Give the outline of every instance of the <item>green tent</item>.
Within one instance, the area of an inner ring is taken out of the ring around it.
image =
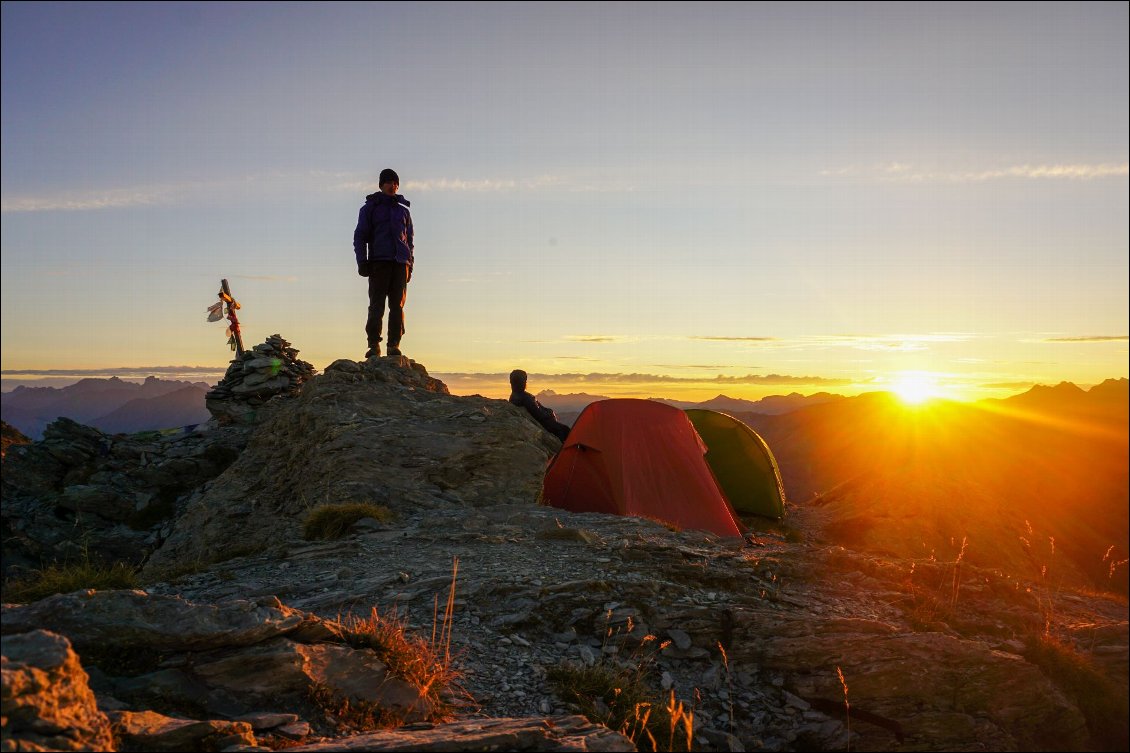
[[[706,409],[687,409],[686,413],[708,449],[705,457],[718,483],[737,514],[779,518],[783,516],[785,495],[782,479],[776,462],[767,444],[754,430],[730,415]]]

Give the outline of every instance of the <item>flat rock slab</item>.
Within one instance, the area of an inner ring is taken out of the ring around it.
[[[152,711],[130,712],[112,712],[114,732],[128,749],[151,751],[175,751],[221,749],[237,745],[256,745],[251,727],[249,723],[215,720],[197,720],[172,718]]]
[[[294,631],[313,620],[303,613],[283,605],[273,596],[254,599],[234,599],[214,604],[195,604],[177,596],[150,595],[141,590],[98,591],[89,590],[57,595],[26,605],[5,604],[2,608],[2,633],[8,635],[43,628],[65,635],[76,645],[126,646],[132,649],[148,648],[167,651],[208,649],[251,645]]]
[[[635,751],[636,747],[628,738],[601,725],[595,725],[583,717],[569,716],[464,720],[435,726],[413,725],[393,731],[371,733],[343,739],[288,748],[294,752],[319,751],[474,751],[495,750],[518,751]]]

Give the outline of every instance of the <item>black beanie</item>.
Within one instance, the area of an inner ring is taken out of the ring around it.
[[[396,183],[399,185],[400,181],[396,172],[392,169],[386,168],[381,171],[379,179],[378,185],[382,185],[387,182],[391,181]]]

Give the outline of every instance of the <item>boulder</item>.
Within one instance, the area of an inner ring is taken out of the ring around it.
[[[177,596],[150,596],[143,591],[86,591],[50,597],[30,605],[4,605],[2,627],[5,636],[32,635],[38,626],[47,626],[69,637],[98,669],[99,688],[137,708],[153,704],[232,715],[260,712],[285,713],[304,706],[315,689],[327,693],[332,702],[373,705],[409,722],[430,718],[434,709],[425,692],[392,675],[375,651],[322,641],[337,638],[336,630],[316,617],[284,606],[274,597],[196,605]],[[204,733],[200,727],[178,729],[176,738]],[[172,735],[166,724],[159,729],[160,736]]]
[[[2,750],[114,750],[109,720],[97,707],[95,697],[88,684],[88,676],[66,638],[44,630],[35,630],[19,635],[5,635],[2,640],[0,708],[2,723]]]
[[[27,605],[4,604],[0,609],[0,631],[7,636],[44,628],[63,634],[79,647],[96,647],[100,649],[127,648],[137,651],[195,651],[252,645],[292,632],[318,619],[282,604],[276,597],[263,597],[252,600],[235,599],[213,604],[195,604],[177,596],[152,596],[141,590],[86,591],[53,596]]]
[[[362,703],[375,705],[394,712],[398,718],[411,722],[427,719],[433,709],[418,689],[388,674],[387,667],[372,650],[329,644],[307,645],[281,638],[237,651],[225,651],[221,656],[197,656],[191,671],[196,678],[210,688],[223,690],[243,703],[261,708],[271,705],[277,708],[281,700],[288,699],[291,706],[297,705],[316,686],[326,689],[334,698],[347,701],[352,705]]]
[[[103,563],[123,562],[138,565],[160,544],[163,532],[177,513],[179,499],[221,473],[238,456],[250,433],[246,427],[201,427],[190,433],[156,438],[142,436],[110,435],[62,417],[48,426],[43,440],[17,448],[5,458],[0,491],[3,502],[0,514],[5,578],[15,575],[17,569],[32,569],[55,562],[68,563],[90,560]]]
[[[222,750],[238,745],[254,746],[256,741],[250,724],[238,721],[216,720],[206,720],[202,721],[169,717],[153,711],[119,711],[110,713],[114,732],[127,750],[151,751],[155,753],[169,751]]]
[[[284,411],[263,420],[241,457],[212,484],[189,498],[169,537],[146,565],[146,574],[191,558],[214,558],[247,545],[248,540],[280,542],[300,539],[302,522],[313,505],[358,502],[374,502],[402,514],[429,507],[497,504],[500,500],[533,501],[539,493],[545,465],[561,445],[519,409],[503,400],[450,396],[445,384],[428,376],[423,366],[404,357],[371,358],[363,363],[336,361],[324,374],[306,381]]]

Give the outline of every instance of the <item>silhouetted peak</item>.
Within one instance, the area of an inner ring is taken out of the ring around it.
[[[1039,393],[1065,395],[1069,395],[1082,394],[1084,391],[1072,382],[1063,381],[1054,386],[1040,385],[1036,385],[1029,390],[1029,393]]]
[[[1093,396],[1112,397],[1125,397],[1130,391],[1130,381],[1126,378],[1115,379],[1111,378],[1091,387],[1088,393]]]

